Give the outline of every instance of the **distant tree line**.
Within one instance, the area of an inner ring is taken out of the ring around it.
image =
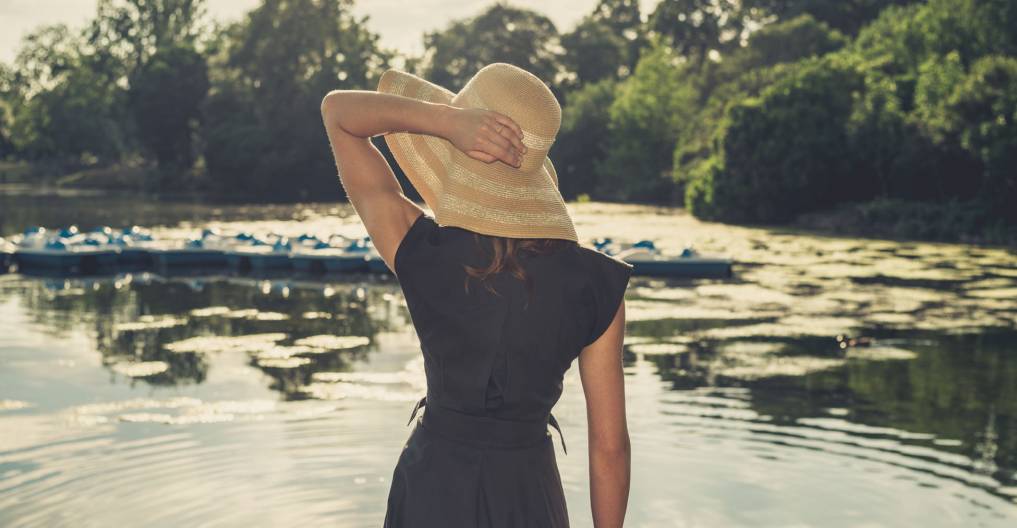
[[[207,18],[202,0],[100,0],[95,18],[79,33],[60,25],[39,28],[25,38],[12,65],[0,64],[0,159],[58,162],[69,168],[142,160],[155,166],[155,188],[192,188],[267,199],[335,199],[340,191],[317,111],[322,94],[337,88],[374,88],[380,74],[395,63],[456,92],[485,63],[513,62],[546,80],[563,105],[563,126],[552,153],[564,197],[684,204],[697,216],[724,221],[782,223],[805,213],[851,203],[964,204],[1002,221],[1017,224],[1017,0],[661,0],[650,13],[641,13],[638,0],[602,0],[571,29],[562,33],[545,15],[498,1],[476,15],[426,34],[422,56],[405,56],[381,46],[367,19],[352,15],[352,0],[265,0],[238,22],[222,25]]]

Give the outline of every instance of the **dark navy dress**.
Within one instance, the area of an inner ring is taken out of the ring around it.
[[[417,218],[396,251],[394,267],[423,351],[428,393],[412,408],[411,423],[422,408],[393,472],[384,522],[385,528],[562,528],[570,525],[549,425],[558,429],[551,411],[563,391],[563,376],[584,347],[597,339],[609,326],[627,287],[633,265],[579,244],[548,255],[523,255],[519,261],[534,281],[531,299],[523,282],[506,273],[491,278],[496,295],[474,279],[466,293],[464,264],[483,266],[491,258],[477,250],[473,232],[453,226],[439,226],[432,217],[424,213]]]

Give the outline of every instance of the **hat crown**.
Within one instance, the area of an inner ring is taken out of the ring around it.
[[[551,90],[539,78],[520,68],[504,63],[494,63],[484,67],[457,93],[406,72],[390,69],[380,77],[378,91],[461,108],[482,108],[503,114],[514,120],[523,130],[523,144],[529,147],[518,168],[498,161],[484,162],[468,156],[444,137],[406,132],[391,132],[384,136],[395,159],[408,178],[434,212],[436,221],[441,225],[456,226],[490,235],[521,238],[540,237],[578,241],[577,233],[558,187],[557,174],[547,153],[561,126],[561,109]]]
[[[561,108],[553,93],[544,82],[528,71],[507,63],[493,63],[484,67],[474,75],[453,99],[452,106],[482,108],[498,112],[512,118],[524,131],[524,142],[528,148],[543,152],[548,151],[561,126]]]

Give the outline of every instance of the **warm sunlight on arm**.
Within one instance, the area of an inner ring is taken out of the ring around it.
[[[630,483],[631,450],[626,420],[622,351],[625,321],[624,301],[622,301],[609,327],[597,340],[583,349],[579,356],[579,369],[587,405],[591,505],[595,528],[618,528],[622,526],[627,506]]]

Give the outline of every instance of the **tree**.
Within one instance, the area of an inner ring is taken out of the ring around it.
[[[424,37],[426,56],[422,76],[454,92],[459,90],[479,70],[490,63],[503,62],[515,65],[532,73],[552,86],[557,84],[562,73],[561,58],[561,46],[556,26],[545,16],[533,11],[498,3],[473,18],[453,21],[444,30],[427,33]]]
[[[662,0],[649,17],[648,24],[651,30],[667,39],[678,53],[687,57],[700,69],[712,54],[720,54],[740,46],[742,39],[746,36],[747,22],[739,0]]]
[[[981,193],[985,201],[1011,221],[1017,221],[1017,209],[1013,205],[1017,197],[1017,117],[1017,58],[1001,56],[986,56],[976,62],[968,75],[950,97],[946,105],[948,118],[959,133],[962,146],[980,160],[984,168]]]
[[[700,94],[700,100],[694,105],[695,113],[688,121],[681,139],[676,146],[673,158],[674,179],[681,184],[703,176],[703,171],[712,171],[715,163],[710,161],[715,149],[714,144],[719,129],[722,125],[727,107],[745,99],[759,96],[762,91],[775,83],[788,72],[788,68],[773,68],[777,65],[795,62],[804,58],[821,56],[847,45],[847,38],[806,14],[792,19],[767,25],[751,34],[746,45],[730,52],[720,62],[707,64],[699,74],[688,78]]]
[[[95,69],[87,44],[81,36],[73,33],[64,25],[41,27],[24,37],[12,71],[7,74],[9,88],[4,89],[14,118],[10,128],[10,140],[14,147],[24,158],[38,160],[44,159],[75,165],[114,161],[129,150],[130,136],[126,130],[126,116],[123,111],[123,90],[110,82],[104,71]]]
[[[590,193],[598,187],[596,167],[606,156],[610,143],[609,131],[611,106],[614,99],[617,82],[609,77],[598,81],[586,84],[576,91],[567,93],[568,103],[563,109],[561,130],[550,154],[558,176],[560,191],[564,197],[571,198],[582,192]],[[616,197],[612,191],[601,194],[594,192],[595,198],[609,199]]]
[[[6,64],[0,62],[0,161],[8,159],[16,154],[16,150],[12,141],[11,134],[11,128],[13,121],[13,107],[12,103],[13,87],[13,70]]]
[[[609,137],[606,159],[596,165],[599,194],[625,200],[671,201],[675,186],[671,173],[672,153],[694,114],[698,94],[688,79],[688,64],[668,46],[658,43],[642,55],[634,74],[620,84],[610,108]]]
[[[148,62],[149,58],[161,50],[177,46],[194,46],[201,34],[206,13],[205,0],[99,0],[96,15],[87,29],[87,40],[98,51],[97,60],[120,66],[122,75],[128,76]]]
[[[639,0],[600,0],[592,15],[594,19],[602,21],[611,27],[614,32],[624,38],[627,42],[627,59],[625,63],[626,68],[629,74],[634,70],[642,51],[649,43],[646,33],[645,23],[642,17]]]
[[[276,199],[341,198],[341,187],[335,177],[336,168],[321,128],[320,103],[323,96],[332,89],[372,89],[393,55],[378,46],[378,36],[367,29],[366,18],[358,19],[351,14],[351,0],[264,0],[244,21],[223,30],[221,51],[211,61],[218,74],[213,77],[213,88],[208,102],[205,156],[213,180],[221,189]]]
[[[856,34],[862,27],[875,18],[887,7],[893,5],[903,5],[916,3],[920,0],[744,0],[744,6],[748,9],[758,9],[781,20],[785,20],[805,14],[809,15],[833,28],[850,35]]]
[[[786,67],[792,73],[765,90],[761,96],[737,103],[730,107],[718,140],[718,149],[710,170],[699,175],[705,179],[688,186],[686,201],[697,215],[714,217],[729,221],[784,222],[803,212],[827,207],[842,200],[844,194],[857,187],[859,174],[849,170],[852,156],[844,151],[849,142],[847,127],[857,92],[861,92],[863,78],[856,65],[841,58],[827,57],[807,60]]]
[[[840,32],[806,13],[793,18],[765,26],[750,35],[746,46],[731,54],[731,60],[726,62],[734,63],[734,70],[743,71],[784,63],[794,62],[803,58],[821,56],[845,47],[850,41]]]
[[[587,16],[570,32],[560,37],[564,51],[563,63],[571,76],[569,87],[577,87],[604,79],[618,79],[627,73],[629,52],[625,38],[614,31],[608,23]]]
[[[209,88],[208,70],[204,57],[191,47],[172,45],[157,51],[136,73],[130,80],[129,104],[137,124],[141,141],[154,155],[160,167],[169,176],[191,168],[195,159],[195,139],[199,130],[201,107]]]
[[[566,72],[562,89],[573,90],[581,88],[584,84],[606,79],[620,79],[632,74],[642,49],[648,44],[638,0],[600,0],[593,11],[585,16],[572,31],[561,36],[561,43],[565,53],[562,59]]]
[[[81,64],[84,42],[64,24],[42,26],[26,34],[22,39],[11,69],[8,75],[7,92],[12,98],[27,99],[44,90],[50,89],[63,80],[70,72]]]

